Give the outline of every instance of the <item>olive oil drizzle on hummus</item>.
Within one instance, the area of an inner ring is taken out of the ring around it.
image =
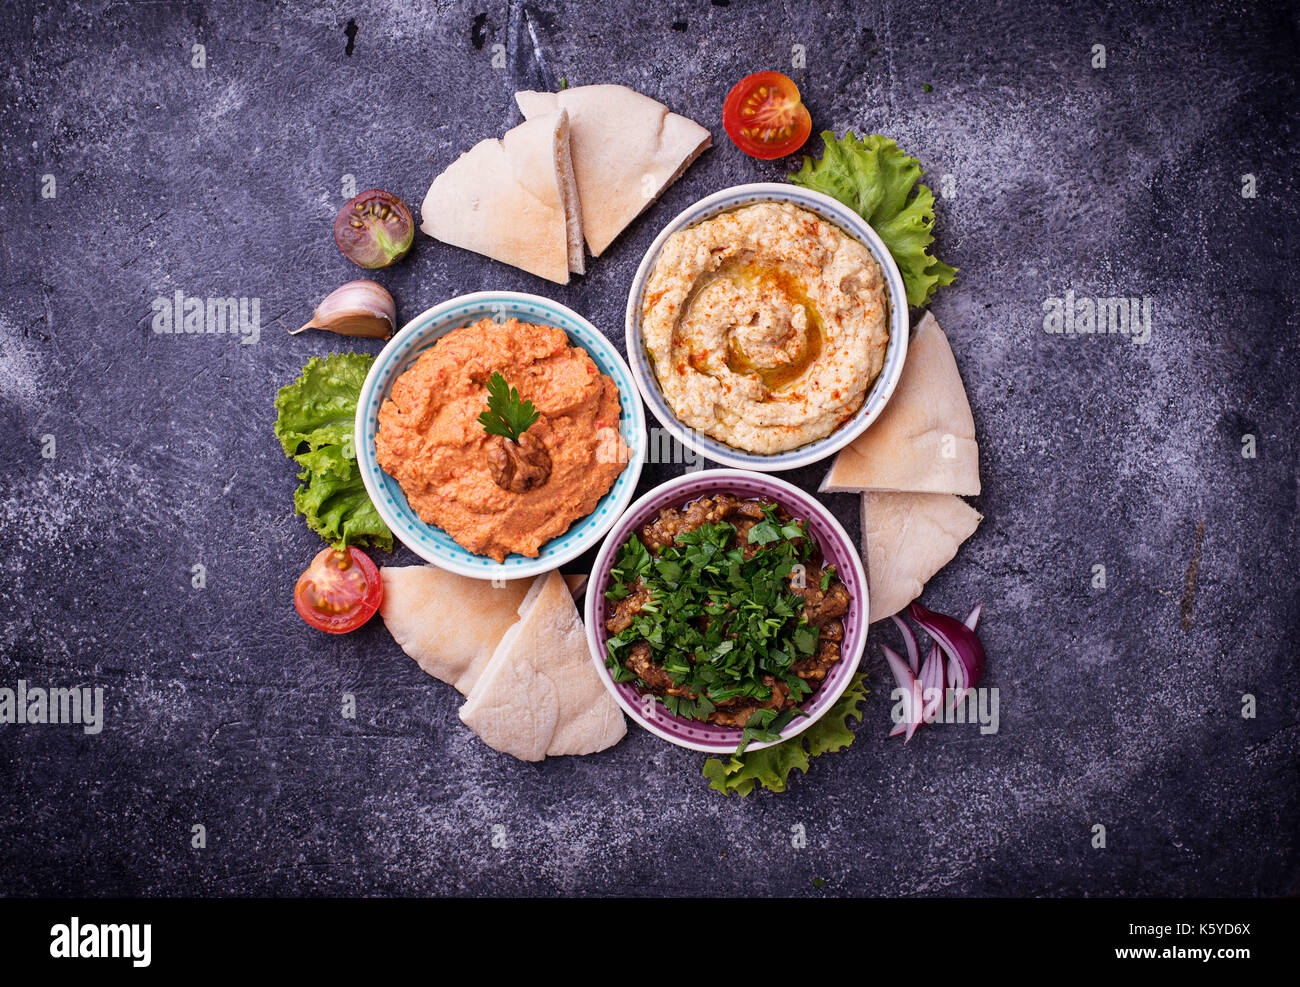
[[[701,280],[690,294],[683,307],[684,317],[689,318],[694,303],[702,291],[723,278],[750,290],[775,289],[804,310],[807,328],[793,359],[772,365],[759,364],[745,352],[741,342],[734,333],[728,334],[726,358],[728,369],[739,375],[757,377],[767,389],[769,400],[780,400],[782,392],[789,390],[821,355],[823,339],[823,323],[817,308],[800,280],[791,272],[783,267],[745,258],[732,258],[723,263],[711,278]],[[693,353],[690,361],[695,369],[702,369]]]

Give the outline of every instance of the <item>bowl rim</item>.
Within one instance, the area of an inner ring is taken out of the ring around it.
[[[814,505],[818,520],[844,542],[855,579],[860,587],[859,612],[853,625],[859,636],[852,655],[841,655],[840,677],[825,697],[815,694],[804,702],[816,700],[823,704],[815,715],[795,718],[780,731],[780,740],[748,744],[747,751],[764,749],[797,736],[829,712],[847,689],[864,656],[870,625],[868,583],[864,565],[853,541],[833,513],[812,493],[782,478],[758,471],[729,468],[718,468],[684,473],[658,485],[632,503],[609,531],[593,564],[585,590],[583,613],[584,630],[591,659],[604,686],[625,713],[650,733],[677,746],[710,754],[730,754],[738,744],[741,730],[728,727],[730,743],[695,741],[671,734],[643,715],[640,705],[628,701],[607,668],[596,625],[603,616],[597,612],[610,571],[614,554],[630,534],[636,516],[652,505],[661,505],[678,489],[706,478],[717,480],[720,487],[725,487],[727,480],[740,479],[758,483],[801,498]]]
[[[879,417],[895,391],[905,363],[910,332],[910,314],[902,275],[886,246],[871,226],[844,204],[826,194],[787,183],[759,182],[726,187],[694,202],[669,221],[647,249],[629,287],[625,313],[625,336],[627,361],[643,401],[663,427],[679,441],[697,453],[724,466],[760,472],[775,472],[795,469],[821,461],[851,443]],[[640,301],[649,274],[667,239],[680,230],[740,206],[727,204],[741,196],[758,196],[757,201],[797,201],[867,246],[883,271],[891,330],[883,368],[852,419],[827,436],[791,450],[772,454],[747,453],[688,427],[677,418],[663,396],[642,339]],[[762,200],[763,195],[779,195],[783,198]]]
[[[628,482],[606,511],[608,519],[595,523],[558,554],[533,558],[511,555],[505,564],[492,561],[473,566],[440,556],[437,549],[421,545],[418,539],[405,537],[406,523],[387,508],[363,461],[359,467],[367,494],[384,521],[399,541],[426,562],[448,572],[481,580],[534,578],[559,567],[591,549],[615,525],[634,496],[647,455],[646,422],[643,406],[633,385],[633,400],[628,402],[632,412],[630,458],[618,480],[627,475]],[[408,340],[421,338],[435,319],[454,308],[473,303],[516,305],[539,305],[560,310],[600,340],[601,356],[618,369],[622,379],[614,381],[623,389],[633,378],[627,364],[608,337],[586,318],[560,301],[527,292],[488,289],[457,295],[429,307],[407,321],[375,357],[361,388],[354,425],[354,444],[359,461],[367,453],[374,458],[364,439],[367,424],[373,421],[374,432],[378,432],[377,411],[372,415],[367,412],[383,366]],[[574,522],[568,531],[591,520],[591,514]],[[449,326],[438,334],[442,336],[460,326]],[[569,344],[589,348],[571,337]]]

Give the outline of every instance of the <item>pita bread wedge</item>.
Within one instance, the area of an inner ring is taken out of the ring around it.
[[[875,622],[895,614],[920,595],[927,581],[953,558],[961,544],[976,530],[982,516],[958,497],[949,494],[921,493],[867,492],[862,497],[863,556],[867,560],[870,621]]]
[[[909,344],[906,362],[895,391],[879,418],[859,437],[839,453],[819,489],[823,492],[886,490],[972,495],[980,493],[977,443],[969,403],[947,338],[932,315],[925,315]]]
[[[566,223],[566,239],[567,257],[570,273],[585,274],[585,250],[583,226],[581,216],[581,202],[572,160],[570,123],[567,111],[562,110],[558,112],[559,121],[556,137],[556,171]]]
[[[568,283],[570,270],[583,271],[580,205],[569,152],[569,120],[562,110],[531,119],[507,132],[501,140],[485,139],[455,161],[434,180],[422,204],[422,230],[434,238],[496,259],[557,283]]]
[[[589,574],[576,573],[563,575],[564,580],[575,600],[579,599],[584,595],[589,577]]]
[[[519,619],[501,641],[460,711],[460,718],[492,748],[532,762],[547,756],[590,754],[613,745],[627,733],[623,714],[604,686],[592,663],[583,628],[567,584],[557,571],[538,577],[519,607]]]
[[[530,580],[514,580],[494,587],[490,582],[455,575],[431,566],[381,567],[384,592],[380,613],[388,629],[401,648],[428,674],[450,684],[463,694],[469,693],[504,635],[518,619],[518,609],[530,588]]]
[[[598,257],[628,224],[645,209],[712,143],[709,131],[689,119],[669,111],[666,106],[625,86],[596,85],[565,89],[558,93],[524,91],[515,93],[516,102],[527,120],[538,119],[559,109],[567,110],[570,118],[572,159],[581,204],[584,236],[592,254]]]

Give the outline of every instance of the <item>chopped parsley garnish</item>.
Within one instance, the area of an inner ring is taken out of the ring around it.
[[[625,663],[633,644],[643,641],[650,645],[652,659],[686,695],[662,697],[673,714],[705,721],[718,705],[731,700],[767,702],[774,691],[762,681],[765,675],[785,684],[795,704],[811,693],[812,687],[790,670],[795,663],[817,652],[820,630],[808,624],[803,612],[804,598],[790,588],[790,576],[812,556],[815,546],[803,521],[781,521],[774,505],[768,505],[763,519],[749,527],[747,544],[761,547],[747,558],[735,525],[727,522],[708,523],[679,534],[674,542],[653,555],[635,534],[619,549],[606,598],[618,602],[634,594],[649,598],[632,617],[632,625],[608,639],[606,662],[616,682],[643,682]],[[799,711],[760,709],[751,716],[743,732],[742,745],[773,740]]]
[[[781,741],[780,733],[796,715],[807,716],[800,710],[792,708],[780,713],[773,709],[758,709],[750,718],[742,732],[742,738],[734,756],[738,757],[743,754],[750,742],[773,743]]]
[[[522,400],[517,388],[511,387],[499,372],[494,372],[487,383],[488,397],[488,410],[481,413],[477,418],[486,433],[505,437],[517,444],[523,433],[536,422],[541,415],[530,400]]]

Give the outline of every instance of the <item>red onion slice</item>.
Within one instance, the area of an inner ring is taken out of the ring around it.
[[[910,691],[916,679],[906,662],[890,647],[882,645],[882,651],[899,687]]]
[[[945,697],[952,700],[947,703],[946,709],[950,712],[964,699],[969,687],[966,683],[965,670],[961,663],[949,660],[946,664],[946,683],[949,694]]]
[[[905,735],[905,745],[910,740],[923,721],[923,694],[918,679],[913,686],[909,721]]]
[[[900,630],[908,658],[908,663],[914,675],[919,673],[919,648],[915,634],[910,627],[896,614],[891,618]]]
[[[923,701],[922,717],[925,722],[930,722],[933,716],[943,703],[945,671],[940,649],[936,643],[931,649],[921,670],[920,681],[923,696],[933,690],[935,695]]]
[[[919,683],[904,659],[887,646],[882,646],[882,650],[899,687],[906,691],[905,708],[906,713],[905,724],[906,741],[910,739],[920,722],[921,704],[918,695]]]
[[[943,650],[950,661],[961,665],[964,676],[963,689],[974,688],[982,676],[986,665],[985,651],[977,634],[963,623],[951,617],[931,611],[914,601],[909,607],[909,613]]]
[[[904,701],[905,719],[890,730],[889,737],[905,734],[906,743],[923,722],[931,722],[936,713],[946,707],[949,711],[961,703],[982,677],[986,666],[986,653],[976,631],[984,604],[978,604],[963,621],[932,611],[914,601],[908,607],[909,614],[932,637],[933,643],[922,665],[916,634],[908,624],[896,614],[891,618],[899,628],[908,657],[906,661],[892,648],[881,646],[898,686],[907,693]],[[944,703],[950,696],[954,701],[950,704]]]

